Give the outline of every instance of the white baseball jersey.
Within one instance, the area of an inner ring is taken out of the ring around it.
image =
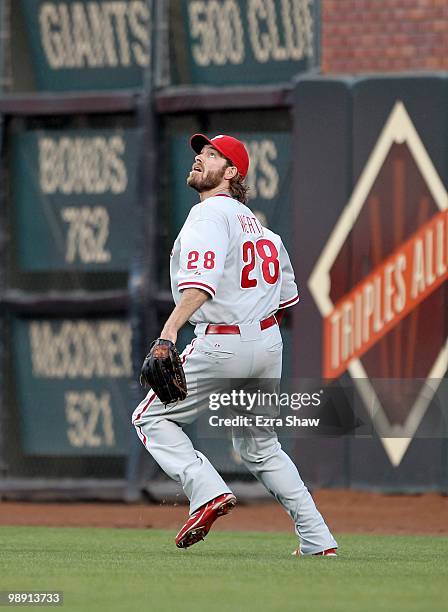
[[[197,288],[206,291],[211,297],[193,315],[190,322],[194,324],[205,323],[240,324],[256,322],[268,317],[279,309],[291,306],[299,301],[298,291],[289,257],[280,237],[262,225],[249,208],[229,196],[223,194],[208,198],[192,208],[173,246],[170,269],[172,293],[175,303],[179,302],[182,289]]]

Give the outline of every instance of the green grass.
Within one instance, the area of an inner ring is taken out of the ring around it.
[[[154,530],[8,527],[0,527],[0,590],[64,590],[64,611],[130,611],[211,612],[230,611],[261,612],[299,610],[325,612],[403,611],[407,612],[447,610],[448,596],[448,538],[437,537],[371,536],[339,535],[340,553],[339,558],[292,558],[289,553],[295,546],[295,538],[286,534],[212,532],[205,541],[185,551],[177,550],[173,543],[174,532]]]

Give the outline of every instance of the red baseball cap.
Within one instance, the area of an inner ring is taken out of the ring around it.
[[[204,145],[209,144],[225,157],[231,160],[240,174],[244,177],[246,177],[249,166],[249,156],[246,148],[242,142],[232,136],[224,135],[218,135],[210,139],[203,134],[197,133],[192,136],[190,140],[190,144],[192,148],[196,153],[200,153]]]

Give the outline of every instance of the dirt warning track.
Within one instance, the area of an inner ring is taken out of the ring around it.
[[[448,497],[437,494],[409,495],[390,495],[342,490],[322,490],[313,492],[317,505],[332,530],[336,533],[352,533],[448,535]],[[0,525],[78,526],[83,527],[152,528],[178,529],[187,516],[187,505],[156,504],[148,504],[72,503],[34,503],[0,502]],[[276,531],[283,532],[291,531],[292,525],[288,516],[277,503],[263,503],[241,504],[224,520],[217,522],[214,528],[221,530]]]

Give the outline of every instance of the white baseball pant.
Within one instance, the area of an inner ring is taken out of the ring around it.
[[[193,422],[200,414],[209,409],[210,394],[219,392],[219,379],[254,378],[268,381],[272,386],[272,379],[280,379],[282,363],[282,341],[280,331],[277,325],[261,331],[259,323],[240,326],[240,335],[205,335],[206,324],[197,325],[195,329],[197,337],[184,350],[182,357],[189,393],[184,401],[165,407],[151,390],[135,410],[132,419],[138,435],[146,448],[167,475],[181,484],[186,495],[190,501],[190,515],[211,499],[231,491],[204,454],[195,449],[182,427]],[[250,427],[238,428],[238,437],[233,436],[233,444],[248,469],[266,488],[292,517],[303,554],[312,554],[337,545],[291,459],[282,449],[274,430],[269,429],[269,435],[260,437]]]

